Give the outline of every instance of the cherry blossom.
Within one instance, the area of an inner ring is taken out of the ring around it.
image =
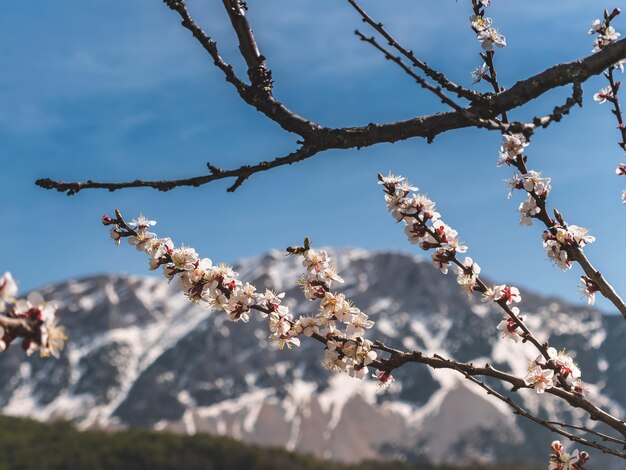
[[[550,183],[552,178],[542,178],[540,173],[532,170],[523,175],[523,180],[522,184],[524,189],[528,192],[534,192],[538,195],[545,197],[549,192],[551,188]]]
[[[472,79],[472,84],[476,84],[482,81],[485,76],[487,75],[488,69],[487,64],[483,62],[482,65],[478,66],[473,70],[469,73]]]
[[[319,312],[314,316],[304,316],[296,319],[283,302],[285,294],[267,289],[263,292],[258,292],[253,284],[240,282],[238,273],[226,264],[214,265],[210,258],[200,258],[195,249],[184,245],[176,247],[169,238],[159,238],[147,229],[157,223],[141,216],[126,225],[119,212],[117,218],[103,217],[101,222],[106,226],[113,226],[116,245],[123,237],[128,237],[130,244],[149,255],[149,266],[153,271],[161,267],[164,276],[171,281],[177,278],[182,291],[191,302],[205,303],[211,308],[223,312],[230,321],[247,323],[255,310],[261,318],[266,318],[269,332],[268,339],[279,349],[300,347],[300,335],[314,338],[326,344],[325,366],[332,370],[345,372],[361,380],[369,374],[368,367],[376,361],[377,355],[372,342],[364,338],[365,331],[373,326],[374,322],[341,293],[330,291],[331,286],[344,282],[327,251],[312,249],[307,238],[304,247],[290,247],[287,254],[300,256],[305,273],[297,280],[308,300],[320,300]],[[401,207],[408,206],[403,198],[413,189],[405,179],[391,175],[385,178],[381,177],[381,183],[402,195]],[[414,207],[433,212],[434,206],[425,199],[414,199]],[[44,331],[53,351],[59,336],[53,331]],[[447,233],[452,241],[456,232],[442,226],[442,233]]]
[[[543,369],[536,365],[529,368],[527,376],[523,379],[526,385],[533,388],[538,394],[543,394],[547,389],[552,388],[553,384],[554,371],[549,369]]]
[[[22,338],[22,347],[29,357],[34,351],[39,351],[42,358],[51,356],[58,358],[67,338],[64,328],[60,326],[56,315],[57,307],[55,303],[45,301],[41,295],[35,292],[31,292],[26,299],[17,299],[18,290],[17,285],[10,272],[6,272],[0,279],[0,313],[7,322],[3,321],[0,327],[0,351],[5,351],[13,341],[20,337]]]
[[[613,92],[611,88],[612,87],[607,87],[603,88],[598,92],[594,94],[593,99],[600,104],[602,104],[608,101],[613,101]]]
[[[466,257],[462,263],[462,267],[457,265],[455,268],[455,274],[457,274],[457,283],[460,285],[465,287],[471,292],[474,287],[476,283],[477,278],[481,271],[481,269],[479,265],[473,261],[471,257]]]
[[[541,208],[537,204],[535,197],[531,194],[528,194],[526,200],[521,203],[518,208],[520,214],[520,218],[519,225],[532,225],[532,219],[538,215],[541,211]]]
[[[550,454],[548,470],[584,470],[584,466],[590,459],[588,452],[582,451],[582,452],[577,449],[570,453],[565,452],[564,447],[560,441],[556,440],[552,442],[551,446],[553,453]]]
[[[5,301],[13,301],[18,292],[18,288],[17,284],[14,280],[10,272],[5,272],[0,279],[0,312],[3,312],[4,310],[3,306]]]
[[[488,29],[480,31],[478,35],[478,39],[481,43],[481,47],[486,51],[493,51],[494,44],[497,47],[502,48],[506,46],[506,40],[504,36],[495,28],[488,28]]]
[[[517,319],[509,316],[505,317],[497,326],[497,330],[500,331],[500,336],[504,339],[509,339],[517,342],[523,337],[520,333],[520,323],[525,319],[519,315],[519,310],[516,306],[511,309]]]
[[[470,18],[471,27],[476,31],[479,32],[487,30],[491,27],[492,23],[492,18],[485,17],[478,15],[472,15]],[[482,64],[485,66],[487,64]]]
[[[392,385],[395,380],[389,373],[381,370],[378,370],[374,375],[374,377],[378,379],[378,384],[379,388],[385,389],[389,389]]]
[[[581,284],[580,290],[586,299],[589,305],[593,305],[595,302],[595,295],[599,290],[598,285],[592,280],[586,276],[581,276]]]

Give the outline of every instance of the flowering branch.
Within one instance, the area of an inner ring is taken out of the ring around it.
[[[521,298],[516,288],[503,285],[490,288],[479,278],[480,266],[467,256],[462,263],[457,257],[457,253],[465,253],[467,248],[459,239],[456,231],[442,221],[440,214],[436,212],[435,203],[422,194],[410,194],[417,189],[411,186],[405,178],[389,174],[386,178],[379,174],[379,184],[383,185],[388,209],[397,221],[404,222],[405,233],[411,243],[418,243],[423,250],[434,250],[431,263],[446,275],[451,264],[456,264],[457,283],[470,295],[476,292],[482,293],[483,302],[494,301],[505,313],[506,317],[498,326],[502,336],[516,341],[520,339],[532,343],[541,355],[529,364],[529,371],[522,383],[535,389],[538,394],[548,393],[556,395],[566,400],[572,406],[586,410],[592,418],[602,421],[626,437],[626,423],[601,410],[583,397],[585,389],[580,379],[581,371],[569,355],[538,341],[525,325],[517,307],[510,308],[510,304],[520,302]],[[385,348],[392,356],[389,362],[397,367],[407,362],[423,362],[423,355],[418,352],[408,354],[389,348]],[[519,379],[513,380],[509,377],[498,374],[498,379],[512,383],[514,391],[519,388]],[[461,368],[467,372],[476,375],[472,369]]]
[[[209,174],[185,179],[149,181],[139,179],[123,182],[66,182],[45,178],[35,181],[38,186],[73,195],[84,189],[105,189],[112,191],[126,188],[147,187],[165,191],[182,186],[200,186],[220,179],[231,178],[236,182],[228,188],[233,192],[253,174],[307,159],[327,150],[361,148],[383,143],[391,143],[420,136],[432,142],[439,133],[469,127],[489,127],[481,125],[531,101],[552,89],[569,84],[581,83],[626,57],[626,40],[618,41],[583,59],[554,66],[503,91],[497,84],[494,68],[486,79],[494,81],[496,94],[484,95],[469,91],[453,83],[442,74],[429,67],[391,37],[380,24],[370,18],[352,1],[348,0],[368,24],[374,27],[391,45],[440,86],[470,101],[471,105],[467,108],[418,117],[402,121],[370,124],[366,126],[332,128],[321,125],[298,115],[274,97],[272,75],[261,52],[245,14],[244,3],[238,0],[222,0],[238,38],[240,52],[248,67],[249,85],[237,76],[232,66],[224,61],[220,55],[215,41],[193,20],[184,0],[164,0],[165,4],[180,16],[182,26],[190,31],[235,89],[242,100],[288,131],[301,137],[301,148],[286,156],[233,169],[213,171]],[[481,41],[498,45],[499,38],[490,32]],[[492,54],[486,53],[488,63]]]
[[[532,219],[536,219],[542,222],[547,229],[543,234],[543,243],[549,258],[559,267],[564,270],[569,270],[575,261],[580,265],[586,275],[582,277],[583,293],[592,305],[595,300],[595,293],[599,292],[612,303],[626,320],[626,305],[617,292],[598,270],[593,266],[583,251],[584,246],[595,241],[595,237],[588,235],[588,229],[574,225],[568,225],[559,211],[554,209],[554,219],[548,214],[547,199],[551,189],[550,178],[542,178],[540,173],[527,168],[527,156],[523,154],[525,149],[529,144],[525,137],[519,133],[512,135],[504,135],[498,166],[505,164],[516,168],[519,172],[507,181],[510,188],[509,197],[514,190],[524,190],[527,194],[527,198],[519,207],[521,225],[532,225]]]
[[[594,95],[594,99],[601,104],[608,101],[612,103],[614,108],[612,112],[616,118],[622,141],[618,144],[626,155],[626,127],[624,123],[618,92],[621,85],[620,81],[615,82],[614,70],[624,71],[624,60],[620,61],[609,66],[604,75],[607,79],[609,83],[609,87],[603,89]],[[609,45],[614,43],[620,35],[611,24],[612,20],[622,12],[617,8],[610,13],[606,9],[604,12],[604,17],[603,21],[596,19],[589,30],[589,34],[598,34],[595,39],[593,52],[597,52],[602,50]],[[626,165],[620,164],[616,169],[616,175],[621,176],[626,175]],[[622,203],[626,205],[626,188],[621,195]]]
[[[38,293],[31,293],[27,299],[17,300],[18,287],[11,274],[7,271],[0,279],[0,351],[5,351],[15,339],[22,338],[22,347],[29,356],[39,349],[41,357],[59,357],[59,351],[63,349],[64,343],[67,338],[63,328],[58,326],[58,320],[56,316],[56,305],[45,301]]]
[[[583,292],[591,305],[595,300],[595,293],[599,292],[615,305],[626,320],[626,304],[603,276],[591,263],[583,252],[583,246],[596,240],[588,235],[587,229],[573,225],[568,226],[559,211],[554,210],[555,220],[549,215],[547,207],[547,198],[551,189],[550,178],[541,178],[540,173],[527,169],[527,156],[523,155],[525,149],[529,144],[529,134],[513,134],[504,132],[499,161],[496,166],[506,165],[515,167],[520,173],[506,181],[511,189],[509,196],[515,189],[524,189],[528,195],[526,201],[519,206],[521,216],[520,225],[531,225],[533,217],[543,222],[547,230],[543,235],[544,244],[549,258],[564,270],[569,270],[573,262],[577,261],[586,275],[581,278]],[[500,89],[493,61],[494,45],[501,47],[506,46],[506,40],[497,30],[491,27],[492,20],[484,16],[484,1],[472,0],[474,15],[470,19],[472,27],[486,52],[480,54],[485,62],[478,73],[473,73],[477,78],[475,82],[485,79],[490,82],[495,89]],[[609,24],[612,19],[620,13],[618,8],[610,15],[605,11],[605,22],[595,21],[590,32],[598,31],[600,34],[593,52],[599,52],[615,43],[619,35]],[[553,121],[557,121],[577,103],[582,104],[582,91],[579,83],[575,81],[572,95],[563,106],[556,107],[551,115],[542,119],[536,118],[533,124],[545,127]],[[606,99],[617,101],[615,97],[609,95]],[[508,122],[507,116],[503,115],[502,122]],[[617,66],[611,65],[610,70]]]
[[[102,223],[110,228],[110,236],[118,245],[124,237],[139,250],[148,253],[150,269],[162,269],[163,275],[171,281],[177,278],[183,292],[193,302],[202,302],[219,311],[226,313],[231,321],[247,322],[253,309],[268,320],[269,338],[279,348],[299,346],[301,336],[308,336],[324,345],[325,351],[324,366],[331,370],[346,373],[360,379],[367,377],[369,367],[373,367],[380,386],[387,389],[393,382],[392,371],[408,362],[421,363],[433,368],[450,369],[467,375],[492,377],[512,385],[514,391],[524,388],[531,388],[560,397],[573,406],[585,410],[592,416],[624,434],[626,430],[622,423],[583,398],[576,381],[573,388],[568,385],[573,378],[580,377],[580,372],[568,356],[546,348],[546,362],[541,364],[565,382],[561,385],[539,387],[538,383],[516,377],[489,366],[480,367],[447,359],[437,355],[427,356],[418,351],[404,352],[389,347],[378,341],[373,342],[365,338],[365,332],[375,324],[342,294],[332,291],[333,285],[344,282],[326,252],[312,249],[309,240],[305,239],[303,246],[289,247],[286,253],[301,258],[307,273],[298,281],[307,300],[320,302],[317,316],[303,316],[296,319],[282,303],[284,295],[267,290],[260,295],[250,283],[242,283],[233,269],[223,264],[216,266],[207,258],[200,258],[193,248],[184,246],[176,247],[169,238],[159,238],[149,230],[156,224],[142,216],[128,223],[117,210],[115,218],[103,216]],[[495,301],[505,306],[520,294],[513,287],[499,290],[500,297]],[[516,314],[511,312],[523,331],[524,338],[545,349],[528,331]],[[389,354],[387,358],[379,356],[378,351]],[[596,448],[603,445],[591,441]],[[605,451],[615,453],[608,446]]]

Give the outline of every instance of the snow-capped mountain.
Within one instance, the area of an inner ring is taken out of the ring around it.
[[[25,359],[18,346],[0,356],[0,399],[4,414],[28,416],[43,420],[62,418],[74,420],[81,427],[113,428],[130,425],[190,433],[203,432],[226,434],[251,442],[280,446],[346,461],[393,456],[408,458],[425,455],[435,460],[531,458],[545,460],[554,436],[512,414],[506,406],[487,397],[483,391],[457,374],[410,364],[393,373],[399,383],[391,392],[380,394],[374,380],[362,381],[331,373],[321,367],[322,350],[318,342],[304,340],[301,348],[277,352],[267,341],[268,331],[262,320],[253,319],[247,324],[229,322],[223,315],[189,303],[176,286],[158,278],[127,276],[99,276],[52,285],[39,292],[60,305],[59,315],[71,338],[60,360]],[[498,339],[495,328],[502,316],[498,310],[462,293],[452,276],[443,276],[421,259],[400,253],[339,250],[335,258],[346,281],[341,290],[377,323],[367,336],[400,347],[477,363],[488,362],[522,376],[534,354],[532,347]],[[603,316],[598,311],[523,292],[522,308],[528,323],[540,339],[550,338],[551,345],[575,352],[594,401],[623,416],[626,405],[626,363],[622,338],[626,336],[626,327],[622,318]],[[297,260],[276,253],[244,261],[237,267],[243,280],[284,292],[296,313],[312,312],[316,304],[305,301],[295,283],[302,269]],[[524,391],[513,396],[527,407],[549,417],[580,422],[581,416],[572,414],[556,400]]]

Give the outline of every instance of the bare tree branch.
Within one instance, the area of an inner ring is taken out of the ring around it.
[[[350,4],[361,16],[364,23],[368,24],[387,40],[388,44],[399,52],[409,60],[413,66],[418,68],[441,86],[447,90],[454,93],[459,97],[465,98],[471,102],[477,101],[483,98],[483,95],[473,90],[465,88],[456,84],[451,81],[443,74],[433,69],[414,55],[412,51],[406,49],[399,43],[387,32],[382,23],[374,21],[354,0],[347,0]]]
[[[114,183],[95,182],[90,180],[83,182],[60,182],[47,179],[39,179],[36,184],[46,189],[55,189],[60,192],[66,192],[68,196],[73,195],[84,189],[106,189],[112,192],[121,189],[143,187],[148,187],[165,192],[175,188],[187,186],[196,187],[218,180],[230,178],[235,178],[233,185],[228,188],[228,192],[233,192],[248,178],[253,174],[271,169],[280,166],[295,163],[310,157],[321,150],[313,146],[304,145],[297,150],[285,156],[268,161],[263,161],[253,165],[245,165],[233,170],[223,170],[209,163],[207,165],[211,174],[175,180],[136,180],[128,182]]]
[[[140,179],[127,182],[65,182],[46,178],[36,181],[37,185],[46,189],[52,189],[72,195],[83,189],[101,188],[111,190],[135,187],[150,187],[161,190],[167,190],[180,186],[199,186],[222,178],[235,178],[235,183],[228,189],[233,191],[254,173],[310,158],[321,152],[332,149],[362,148],[381,143],[391,143],[415,137],[424,137],[430,142],[440,133],[468,127],[482,127],[498,129],[499,125],[495,118],[529,102],[555,88],[570,84],[580,84],[592,76],[600,73],[611,65],[626,57],[626,39],[617,42],[596,53],[578,61],[557,65],[516,84],[509,89],[493,95],[480,95],[480,100],[472,93],[473,104],[466,108],[394,122],[369,124],[365,126],[332,128],[322,126],[296,114],[273,97],[272,90],[272,76],[259,49],[245,14],[244,8],[239,0],[222,0],[239,41],[240,51],[248,66],[248,74],[252,84],[248,85],[236,76],[233,67],[225,62],[219,54],[216,43],[194,22],[183,0],[164,0],[167,6],[178,13],[182,20],[182,25],[188,29],[212,58],[215,64],[224,74],[228,82],[232,83],[242,99],[286,130],[302,137],[303,148],[285,157],[201,176],[176,180],[145,181]],[[400,45],[378,23],[367,21],[415,65],[446,89],[466,97],[470,96],[439,73],[431,69]],[[532,127],[524,126],[520,131],[530,132]]]
[[[544,117],[535,117],[533,120],[533,127],[539,127],[546,128],[554,122],[559,122],[565,115],[569,114],[570,111],[577,103],[581,108],[583,104],[583,95],[580,83],[574,83],[571,96],[567,98],[566,102],[562,106],[557,106],[553,109],[552,113]]]
[[[469,374],[461,371],[465,378],[476,384],[485,390],[487,394],[495,397],[506,404],[513,409],[515,414],[522,416],[533,421],[551,431],[566,437],[570,440],[599,450],[606,453],[626,459],[626,454],[615,449],[611,448],[592,440],[573,434],[561,429],[563,427],[573,428],[596,435],[602,436],[604,441],[608,440],[625,445],[624,441],[612,438],[596,432],[587,428],[563,423],[558,423],[544,420],[526,410],[516,403],[510,398],[498,392],[484,382]]]

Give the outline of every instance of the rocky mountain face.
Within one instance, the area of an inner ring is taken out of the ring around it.
[[[501,403],[490,399],[481,389],[451,371],[434,371],[420,365],[407,365],[394,373],[398,384],[389,392],[379,393],[374,380],[361,381],[326,371],[321,364],[323,354],[319,343],[304,339],[301,348],[277,352],[268,342],[266,324],[254,318],[248,324],[228,322],[224,315],[190,303],[179,293],[178,286],[157,278],[126,276],[98,276],[50,286],[39,292],[61,305],[59,314],[71,337],[60,360],[25,359],[17,346],[0,356],[0,401],[4,414],[27,416],[42,420],[71,419],[84,428],[115,428],[130,426],[175,430],[184,433],[208,432],[233,436],[249,442],[279,446],[345,461],[387,457],[412,458],[425,455],[436,461],[536,459],[545,462],[553,435],[514,415]],[[532,347],[499,339],[495,328],[502,316],[498,310],[462,293],[453,276],[443,276],[426,262],[402,253],[341,250],[335,256],[345,281],[342,291],[377,322],[367,336],[396,346],[481,364],[487,362],[522,376],[534,355]],[[594,401],[623,416],[626,403],[626,358],[623,340],[626,326],[621,318],[604,316],[600,312],[523,292],[522,309],[531,328],[554,346],[575,352]],[[301,268],[295,259],[275,253],[244,261],[237,267],[243,280],[284,292],[296,313],[310,313],[316,305],[303,299],[296,284]],[[566,409],[556,400],[526,390],[511,396],[539,415],[584,424],[583,417]],[[609,469],[624,464],[592,452],[592,457]]]

